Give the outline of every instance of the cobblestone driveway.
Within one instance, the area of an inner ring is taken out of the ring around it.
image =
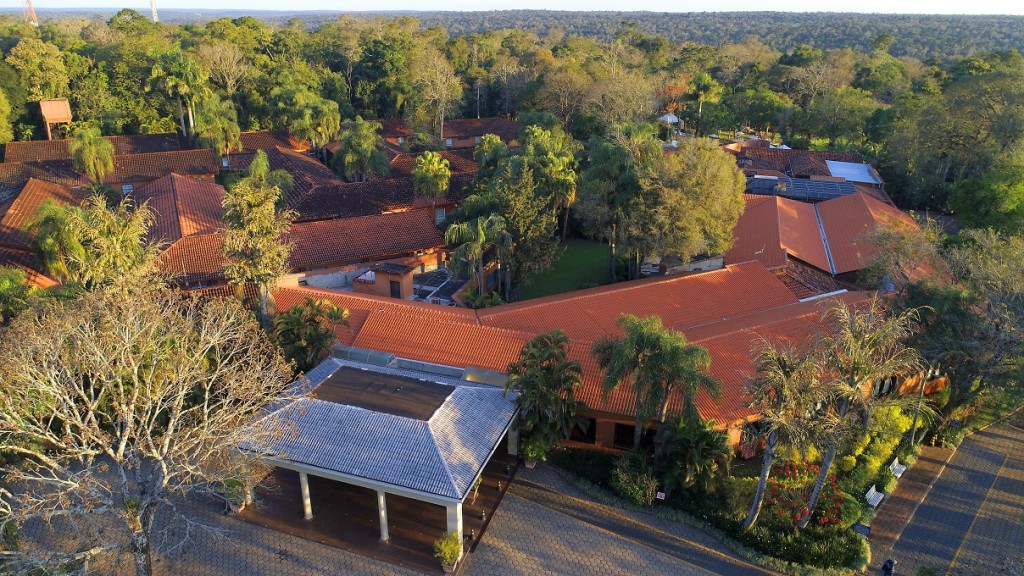
[[[973,434],[962,444],[896,544],[892,553],[900,574],[915,575],[920,568],[932,568],[937,575],[976,576],[1002,575],[1017,576],[1024,574],[1024,428],[1019,417],[1016,424],[1004,423]],[[876,557],[876,565],[885,559]]]

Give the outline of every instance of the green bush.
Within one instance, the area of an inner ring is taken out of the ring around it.
[[[463,545],[457,532],[446,533],[446,534],[434,542],[434,557],[444,566],[454,566],[458,561],[461,556]]]
[[[897,483],[897,479],[889,468],[886,467],[880,471],[877,476],[875,482],[877,489],[890,495],[895,488]]]
[[[863,506],[860,499],[855,495],[842,492],[842,504],[839,518],[840,522],[839,527],[844,529],[848,529],[862,517],[864,512]]]
[[[845,473],[849,472],[855,468],[857,464],[857,457],[850,455],[837,458],[836,465],[841,472]]]
[[[551,463],[575,476],[607,489],[611,488],[609,471],[613,469],[616,457],[612,454],[591,450],[570,448],[557,451],[550,455]]]
[[[861,455],[867,447],[871,441],[871,436],[867,434],[863,434],[858,437],[851,448],[850,455],[856,457]]]
[[[744,542],[772,556],[795,563],[824,568],[855,566],[865,562],[865,556],[870,559],[870,552],[865,550],[866,543],[860,536],[847,529],[835,527],[820,528],[810,527],[798,532],[780,530],[774,527],[756,525],[750,532],[738,535]]]
[[[611,486],[621,497],[634,504],[645,506],[649,506],[653,503],[658,484],[656,475],[648,463],[644,455],[636,452],[629,452],[621,455],[615,462],[611,477]]]

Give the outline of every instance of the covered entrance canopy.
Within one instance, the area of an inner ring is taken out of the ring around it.
[[[462,502],[512,424],[516,413],[514,393],[504,398],[501,388],[442,377],[330,358],[314,368],[300,384],[309,395],[276,410],[259,425],[278,426],[284,420],[291,430],[268,447],[245,442],[240,449],[258,453],[270,465],[298,471],[305,518],[314,517],[308,474],[376,490],[381,540],[389,540],[386,494],[393,494],[445,507],[448,531],[462,536]]]

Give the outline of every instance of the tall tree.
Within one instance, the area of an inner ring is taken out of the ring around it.
[[[757,425],[765,441],[761,471],[751,507],[743,524],[743,529],[748,530],[756,523],[761,510],[766,487],[779,446],[784,443],[796,447],[808,446],[811,442],[811,427],[807,421],[807,416],[814,413],[816,404],[823,399],[814,356],[808,353],[799,353],[791,348],[779,347],[763,340],[756,352],[757,376],[748,384],[747,393],[751,400],[749,406],[760,415]]]
[[[570,436],[572,430],[578,423],[578,413],[583,404],[575,399],[575,391],[582,386],[582,369],[579,362],[568,358],[569,339],[562,331],[558,329],[539,335],[524,345],[517,360],[508,366],[509,377],[505,385],[505,396],[511,389],[517,393],[516,402],[519,409],[519,428],[523,445],[528,459],[543,459],[548,452]]]
[[[569,135],[559,128],[548,130],[532,124],[524,130],[522,146],[509,160],[519,160],[523,166],[531,170],[536,184],[535,193],[550,200],[552,212],[562,211],[562,238],[564,241],[567,231],[569,208],[576,201],[577,181],[577,155],[583,147]]]
[[[69,81],[68,73],[59,47],[34,37],[22,37],[9,51],[5,61],[16,69],[27,92],[28,101],[67,96]]]
[[[434,218],[437,199],[442,198],[447,194],[449,186],[451,173],[449,161],[436,152],[430,151],[424,151],[416,160],[413,172],[415,191],[419,196],[430,199],[432,203],[431,217]]]
[[[347,121],[343,124],[339,139],[339,146],[332,159],[331,164],[335,171],[349,181],[362,181],[371,176],[387,176],[390,171],[390,164],[386,155],[382,149],[384,145],[383,139],[379,134],[381,123],[363,120],[359,115],[353,121]]]
[[[5,555],[5,567],[17,573],[63,571],[98,554],[113,555],[115,562],[133,563],[138,576],[153,575],[157,555],[187,544],[202,522],[181,505],[181,499],[235,492],[240,504],[243,496],[237,486],[251,485],[259,459],[237,451],[240,442],[261,438],[271,443],[287,432],[262,410],[273,399],[292,400],[288,366],[247,311],[230,298],[205,302],[171,291],[146,288],[134,289],[128,298],[121,290],[104,289],[22,315],[0,336],[0,443],[5,453],[19,456],[0,465],[6,483],[0,495],[3,530],[45,523],[58,532],[74,532],[78,549],[8,551]],[[257,415],[270,419],[265,426],[248,426]]]
[[[708,72],[700,72],[692,77],[688,84],[691,98],[697,102],[697,117],[695,135],[702,136],[702,123],[704,104],[710,102],[717,102],[721,97],[724,91],[722,86]]]
[[[5,144],[14,138],[11,114],[11,107],[8,99],[4,91],[0,89],[0,144]]]
[[[107,175],[114,170],[113,156],[115,151],[113,144],[102,136],[99,129],[91,126],[77,129],[74,136],[68,143],[68,148],[73,160],[75,169],[84,172],[95,185],[103,184]]]
[[[327,300],[307,297],[304,302],[278,314],[273,323],[274,335],[277,343],[282,349],[287,360],[294,363],[297,371],[306,372],[313,368],[330,353],[331,344],[335,337],[335,330],[340,326],[349,327],[349,313],[347,309],[337,307]]]
[[[707,349],[687,343],[682,333],[664,328],[658,316],[642,318],[623,313],[617,322],[624,332],[620,337],[604,336],[593,344],[592,352],[604,374],[603,392],[606,397],[621,387],[628,387],[635,396],[634,408],[636,423],[634,434],[634,449],[639,449],[643,430],[652,418],[657,417],[659,423],[664,424],[668,418],[673,395],[678,392],[681,396],[683,412],[686,416],[699,418],[696,407],[696,396],[703,391],[715,399],[719,396],[720,384],[706,373],[711,364]]]
[[[450,254],[449,265],[457,276],[467,272],[471,281],[477,282],[479,296],[483,297],[487,293],[484,258],[487,247],[494,244],[509,244],[511,240],[505,220],[500,215],[494,214],[487,217],[480,216],[468,222],[453,223],[445,232],[446,243],[457,246]]]
[[[236,44],[226,41],[215,41],[198,45],[195,49],[195,57],[198,63],[210,71],[210,78],[216,87],[223,91],[226,97],[231,99],[242,82],[251,75],[252,69],[243,52]]]
[[[863,308],[850,307],[839,301],[825,316],[829,327],[821,342],[822,364],[828,375],[824,381],[827,413],[823,415],[822,420],[831,420],[833,424],[827,434],[820,437],[825,449],[817,478],[810,496],[807,509],[798,523],[799,529],[805,527],[814,511],[835,459],[839,452],[854,436],[866,432],[874,412],[879,406],[900,402],[896,397],[876,398],[873,389],[875,384],[885,379],[920,372],[921,358],[918,352],[905,344],[916,329],[920,316],[917,310],[894,312],[887,310],[881,301],[876,298]]]
[[[195,125],[195,105],[204,95],[209,72],[194,59],[177,48],[160,54],[150,72],[148,89],[156,89],[175,99],[177,103],[182,135],[192,137]]]
[[[431,118],[430,124],[435,131],[441,143],[445,143],[444,127],[446,118],[457,111],[462,95],[462,84],[445,55],[431,45],[421,48],[413,63],[413,85],[415,89],[415,100],[421,103],[425,113]]]
[[[341,118],[338,103],[333,101],[322,98],[310,92],[303,91],[296,94],[295,99],[288,104],[287,117],[287,128],[292,134],[309,142],[319,156],[324,146],[336,137],[341,129]]]
[[[232,150],[241,149],[240,134],[236,109],[230,100],[221,100],[219,96],[213,95],[202,102],[198,107],[196,135],[200,146],[214,149],[218,155],[223,155]]]
[[[291,247],[281,239],[288,230],[295,215],[293,211],[277,209],[283,195],[282,185],[289,186],[286,174],[269,170],[269,163],[263,151],[258,151],[246,175],[227,190],[223,200],[223,218],[227,227],[224,238],[225,276],[234,284],[254,283],[259,291],[261,321],[267,326],[269,319],[268,301],[270,290],[288,270],[287,262]]]

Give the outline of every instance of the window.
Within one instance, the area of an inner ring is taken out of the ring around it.
[[[628,450],[633,448],[633,438],[635,426],[615,423],[614,428],[613,447],[621,449]]]
[[[390,283],[390,294],[392,298],[396,298],[400,299],[402,298],[401,293],[401,282],[392,280]]]
[[[449,138],[445,140],[445,143],[446,147],[450,148],[453,147],[453,139]]]
[[[481,142],[482,138],[481,136],[476,136],[474,139],[474,143],[477,144],[478,144]]]
[[[121,186],[122,190],[122,195],[127,195],[133,192],[134,190],[134,185],[132,184],[125,184]]]
[[[586,430],[581,429],[578,425],[574,425],[570,435],[571,440],[583,443],[594,444],[596,440],[596,421],[594,418],[586,419]]]
[[[446,209],[443,207],[438,207],[434,209],[435,224],[441,224],[445,220],[446,216]]]
[[[222,156],[221,163],[222,163],[222,167],[227,168],[229,165],[229,157],[227,156]]]

